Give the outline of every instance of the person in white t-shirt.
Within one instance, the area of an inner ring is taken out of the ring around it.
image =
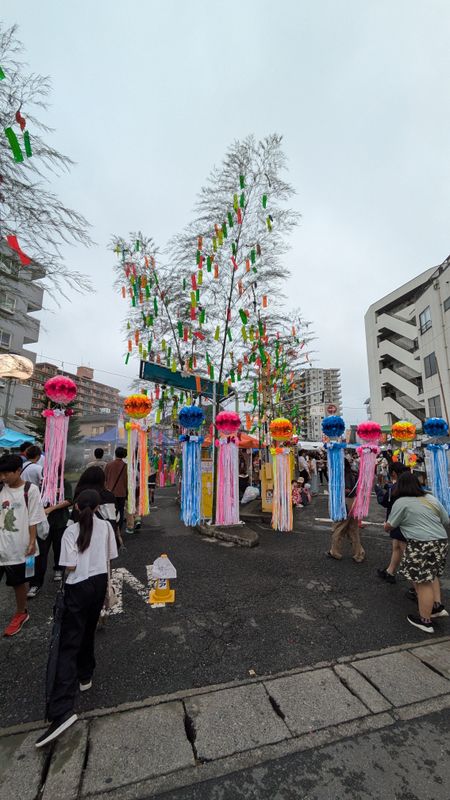
[[[36,747],[41,747],[55,739],[76,721],[77,716],[74,712],[75,697],[78,683],[81,692],[91,688],[95,663],[94,646],[95,632],[106,595],[110,560],[118,556],[114,532],[110,523],[95,516],[102,501],[97,491],[86,489],[78,495],[75,505],[79,521],[67,527],[62,538],[59,564],[66,567],[67,575],[64,592],[64,607],[55,679],[47,707],[47,715],[51,724],[47,731],[37,740]]]
[[[35,445],[32,445],[26,449],[26,460],[23,465],[21,474],[22,480],[30,482],[35,485],[40,489],[42,483],[43,467],[39,464],[42,454],[41,448]]]
[[[5,574],[7,586],[14,587],[16,599],[16,613],[4,631],[4,635],[9,637],[18,633],[29,618],[27,607],[27,593],[28,587],[25,568],[25,561],[28,556],[38,555],[39,551],[36,539],[38,523],[45,521],[46,517],[40,498],[39,489],[35,485],[23,480],[21,474],[23,463],[19,455],[8,455],[0,458],[0,480],[2,484],[0,492],[0,581]]]

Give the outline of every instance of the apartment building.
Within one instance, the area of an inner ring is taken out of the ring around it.
[[[10,353],[26,357],[34,363],[37,355],[26,349],[26,345],[37,343],[39,336],[40,322],[33,315],[42,309],[44,289],[36,282],[45,277],[45,269],[34,262],[27,266],[22,266],[16,254],[5,241],[0,241],[0,353]],[[12,379],[2,379],[0,383],[0,415],[4,420],[6,425],[22,432],[28,432],[24,419],[30,414],[32,402],[32,390],[30,381],[16,381]]]
[[[370,407],[372,419],[383,425],[389,425],[400,419],[408,419],[420,426],[427,416],[442,416],[449,419],[450,405],[449,349],[450,345],[450,255],[440,266],[430,268],[370,306],[365,317],[370,390]]]
[[[31,382],[33,392],[31,416],[39,416],[45,404],[46,399],[43,387],[46,380],[56,375],[64,375],[70,378],[76,383],[78,391],[74,407],[76,413],[83,417],[96,414],[113,415],[118,415],[122,408],[123,400],[118,389],[94,380],[94,370],[88,367],[79,366],[75,375],[50,363],[36,363],[35,371]]]
[[[301,437],[310,441],[319,441],[322,437],[321,423],[323,418],[331,414],[342,414],[342,397],[340,369],[336,368],[325,369],[319,368],[311,368],[302,371],[297,381],[300,390],[297,397],[302,421]]]

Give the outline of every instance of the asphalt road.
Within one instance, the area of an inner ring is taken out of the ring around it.
[[[221,778],[160,795],[152,800],[450,800],[450,716],[446,711],[423,718],[398,724],[390,728],[351,738],[311,751],[299,753]]]
[[[325,499],[321,497],[300,521],[301,533],[283,534],[259,526],[260,545],[250,550],[205,539],[181,523],[171,490],[161,490],[157,497],[158,510],[151,515],[149,525],[126,541],[127,549],[115,563],[140,581],[143,593],[147,584],[146,566],[162,553],[167,553],[178,570],[175,605],[152,609],[137,591],[125,581],[123,591],[123,611],[110,619],[97,636],[97,667],[93,689],[77,703],[79,710],[111,706],[182,689],[224,682],[248,676],[249,669],[262,675],[355,653],[422,639],[423,635],[404,620],[413,605],[404,595],[405,583],[386,585],[375,576],[376,566],[385,565],[391,543],[379,526],[363,532],[368,561],[361,565],[354,564],[349,556],[339,563],[323,557],[328,548],[330,526],[314,522],[314,518],[327,516]],[[42,593],[30,603],[30,621],[16,638],[0,640],[0,717],[2,726],[43,718],[44,680],[55,585],[50,574]],[[13,608],[12,591],[2,583],[0,587],[0,625],[6,624]],[[438,632],[447,635],[450,625],[442,620]],[[371,516],[382,519],[381,510],[375,506]]]

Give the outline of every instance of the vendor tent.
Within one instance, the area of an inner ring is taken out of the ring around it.
[[[4,430],[4,434],[0,438],[0,448],[7,448],[7,449],[19,447],[21,443],[28,442],[32,445],[35,441],[35,437],[13,430],[9,428],[5,427]]]

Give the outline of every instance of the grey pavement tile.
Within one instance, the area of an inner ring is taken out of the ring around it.
[[[199,759],[212,760],[267,744],[274,743],[290,737],[290,732],[282,720],[276,713],[263,686],[258,684],[254,684],[212,693],[185,700],[186,709],[193,722],[196,733],[195,745]]]
[[[122,713],[100,718],[91,723],[89,738],[89,756],[82,787],[82,795],[104,791],[190,766],[195,764],[192,748],[186,736],[184,724],[184,710],[181,702],[172,702],[153,707]]]
[[[410,704],[446,693],[450,691],[450,682],[426,667],[416,656],[404,651],[358,661],[353,663],[354,668],[360,672],[396,707]]]
[[[330,669],[322,669],[314,671],[265,682],[266,688],[284,715],[286,723],[291,731],[297,735],[340,723],[363,716],[369,713],[365,705],[358,700],[341,682],[335,673]]]
[[[346,664],[339,664],[334,667],[335,672],[343,682],[350,690],[354,694],[374,713],[379,713],[387,710],[392,707],[390,703],[358,672],[350,665]]]
[[[27,733],[1,737],[0,742],[0,800],[11,800],[15,798],[22,800],[35,800],[40,786],[43,769],[47,753],[43,750],[35,748],[35,742],[44,729]]]
[[[413,655],[422,661],[435,669],[445,677],[450,679],[450,641],[434,644],[414,649]]]
[[[87,743],[88,725],[87,721],[78,721],[56,742],[45,784],[43,795],[43,800],[61,800],[61,795],[64,794],[64,800],[77,800],[82,773]]]

